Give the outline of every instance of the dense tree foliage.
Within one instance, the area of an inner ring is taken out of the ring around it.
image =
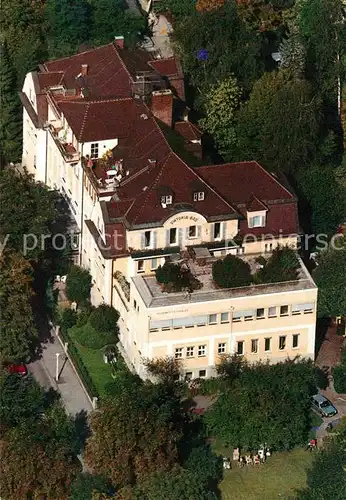
[[[343,500],[346,496],[346,476],[345,472],[346,460],[346,440],[345,421],[342,421],[336,429],[336,433],[331,438],[317,454],[312,467],[308,473],[307,488],[299,492],[297,496],[298,500],[322,500],[331,497],[336,500]]]
[[[182,364],[180,360],[173,357],[167,356],[162,358],[149,359],[143,360],[148,373],[158,381],[162,383],[170,385],[175,383],[179,380],[182,375]]]
[[[289,449],[295,446],[306,442],[310,426],[310,396],[316,389],[312,362],[298,361],[287,361],[276,365],[262,364],[249,365],[240,371],[239,376],[231,381],[229,387],[222,391],[217,400],[205,416],[206,422],[210,432],[215,436],[221,439],[227,445],[252,449],[264,443],[276,449]]]
[[[33,176],[27,174],[19,175],[11,169],[5,169],[0,172],[0,189],[1,203],[0,226],[0,234],[4,239],[8,234],[7,245],[19,252],[23,253],[25,257],[32,259],[36,259],[42,256],[46,247],[48,247],[49,236],[51,233],[51,223],[56,219],[57,215],[55,204],[55,196],[54,192],[49,191],[47,187],[40,183],[35,182]]]
[[[91,416],[91,426],[92,434],[87,443],[85,455],[86,462],[95,474],[100,474],[111,480],[114,486],[118,487],[130,485],[142,481],[151,473],[169,471],[177,461],[178,457],[177,445],[182,433],[181,419],[180,398],[176,396],[172,390],[161,385],[143,385],[141,392],[136,389],[124,392],[115,399],[108,399],[102,403],[99,410]]]
[[[295,250],[289,247],[279,247],[275,248],[269,259],[261,258],[258,259],[259,263],[263,266],[256,274],[255,279],[257,283],[278,283],[280,282],[296,280],[298,275],[299,262]]]
[[[0,148],[7,162],[17,162],[21,158],[22,140],[22,116],[20,103],[18,95],[14,90],[16,86],[16,74],[7,50],[7,45],[3,42],[0,46],[0,110],[1,114],[0,119]]]
[[[237,257],[229,254],[224,259],[220,259],[213,263],[212,273],[214,281],[222,288],[232,288],[246,286],[250,284],[252,280],[250,267],[248,263]]]
[[[111,306],[105,304],[101,304],[101,305],[94,309],[91,313],[89,318],[89,322],[94,329],[98,331],[116,334],[118,333],[118,328],[117,323],[120,316],[119,312]]]
[[[341,238],[337,246],[333,240],[333,246],[322,252],[319,259],[317,268],[314,271],[313,276],[319,289],[318,302],[318,312],[319,316],[336,316],[345,314],[346,308],[346,245],[345,238]]]
[[[89,271],[76,265],[72,265],[67,276],[66,285],[66,293],[67,297],[70,301],[74,301],[83,304],[89,301],[90,297],[90,293],[92,285],[92,279],[91,275]]]
[[[0,328],[1,332],[0,339],[0,358],[7,361],[22,361],[27,359],[32,353],[34,349],[37,333],[34,324],[30,301],[32,294],[31,284],[32,280],[32,268],[29,262],[18,253],[14,253],[9,250],[5,250],[0,257]]]

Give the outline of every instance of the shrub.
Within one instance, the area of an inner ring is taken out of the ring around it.
[[[170,292],[178,292],[185,289],[191,292],[202,287],[202,283],[193,275],[189,269],[185,269],[178,265],[168,262],[163,265],[158,267],[155,272],[157,281],[160,283],[164,284],[165,291]]]
[[[319,389],[326,389],[328,386],[328,374],[326,370],[322,370],[321,368],[317,367],[316,366],[314,372],[315,376],[315,380],[316,384]]]
[[[262,263],[263,268],[255,274],[255,281],[258,283],[273,283],[296,280],[298,275],[299,262],[296,253],[292,248],[287,246],[283,247],[277,247],[273,252],[269,259]]]
[[[250,266],[244,260],[232,255],[227,255],[224,259],[220,259],[213,264],[212,273],[213,279],[220,287],[227,288],[232,288],[246,286],[250,285],[252,280]]]
[[[171,356],[167,356],[165,357],[160,357],[152,359],[146,358],[143,361],[143,365],[144,364],[147,370],[150,375],[156,378],[163,383],[173,383],[177,381],[181,377],[182,373],[182,365],[181,360],[175,358]]]
[[[120,316],[118,311],[112,307],[104,304],[102,304],[91,312],[89,319],[89,323],[95,330],[99,331],[112,333],[117,334],[118,330],[117,322]]]
[[[334,387],[336,392],[340,394],[346,394],[346,366],[344,365],[340,365],[333,368],[332,372],[334,380]]]
[[[77,312],[71,309],[64,309],[61,314],[61,316],[60,325],[63,330],[66,331],[74,326],[77,322],[77,316],[78,318]]]
[[[90,315],[93,309],[92,307],[87,307],[80,310],[80,312],[78,314],[77,323],[76,323],[78,327],[84,326],[84,325],[88,323]]]
[[[116,342],[116,337],[108,332],[101,332],[97,331],[88,323],[81,327],[74,326],[73,337],[76,338],[79,343],[84,346],[93,349],[100,349],[108,344]]]
[[[66,293],[68,300],[83,304],[89,301],[92,284],[92,278],[90,272],[87,270],[75,265],[72,265],[67,276],[66,285]]]

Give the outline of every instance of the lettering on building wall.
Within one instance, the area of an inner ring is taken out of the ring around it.
[[[167,314],[171,315],[173,314],[184,313],[188,312],[188,309],[180,309],[182,310],[165,311],[159,312],[158,311],[157,316],[167,315]],[[153,319],[155,318],[150,318]]]
[[[173,219],[170,223],[172,225],[173,225],[182,220],[186,220],[191,221],[197,223],[199,220],[200,219],[196,216],[189,215],[191,216],[184,215],[186,216],[178,216]]]

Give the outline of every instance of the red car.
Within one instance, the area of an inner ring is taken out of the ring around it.
[[[19,364],[8,364],[6,367],[7,371],[10,373],[16,373],[24,377],[25,376],[29,373],[28,372],[26,365],[22,363],[17,363]]]

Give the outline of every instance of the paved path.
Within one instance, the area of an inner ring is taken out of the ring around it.
[[[60,392],[64,404],[68,413],[75,415],[83,410],[90,413],[92,406],[86,394],[73,369],[69,360],[63,363],[65,357],[63,349],[58,339],[52,334],[51,339],[42,344],[42,351],[40,359],[28,365],[28,368],[40,385],[47,389],[52,387]],[[60,353],[59,361],[60,367],[63,367],[58,385],[55,380],[56,366],[56,353]]]

